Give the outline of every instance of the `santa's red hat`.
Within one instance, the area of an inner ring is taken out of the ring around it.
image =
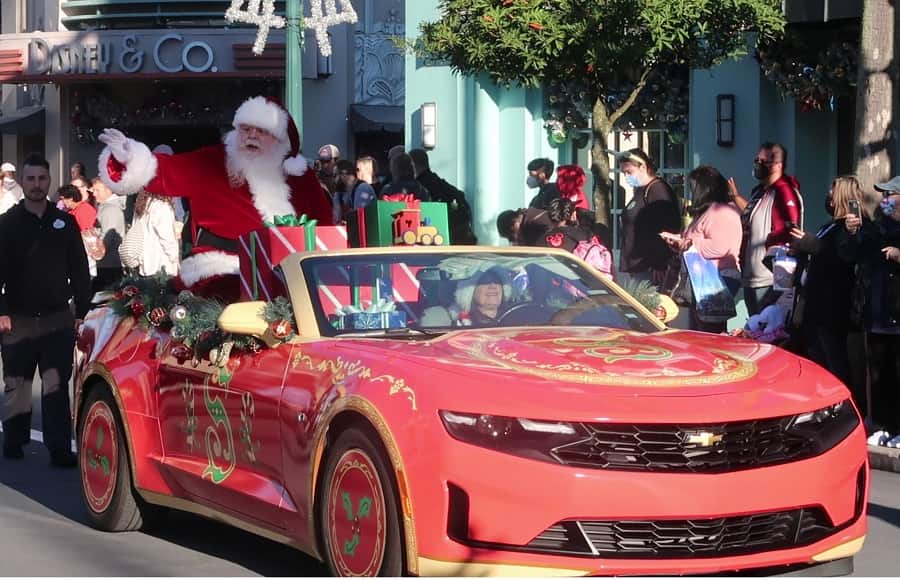
[[[308,161],[300,155],[301,140],[299,131],[292,116],[280,102],[270,97],[257,96],[248,99],[237,108],[233,120],[233,126],[237,129],[239,125],[249,125],[266,130],[282,143],[288,145],[288,151],[287,158],[284,163],[284,170],[291,175],[303,175],[308,168]]]

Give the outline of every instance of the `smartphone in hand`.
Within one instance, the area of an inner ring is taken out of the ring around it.
[[[857,217],[857,218],[861,218],[861,214],[860,201],[855,199],[848,200],[849,213]]]

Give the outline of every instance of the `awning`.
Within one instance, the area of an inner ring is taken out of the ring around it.
[[[402,133],[404,129],[404,110],[403,106],[370,105],[352,104],[350,118],[352,128],[355,133],[368,132],[383,132]]]
[[[44,124],[45,118],[43,105],[35,105],[26,107],[4,114],[0,115],[0,133],[7,134],[17,133],[18,134],[41,134],[44,130]]]

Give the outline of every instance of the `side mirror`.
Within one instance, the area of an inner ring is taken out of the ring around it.
[[[266,304],[264,301],[250,301],[231,304],[225,307],[218,320],[218,325],[221,330],[234,334],[252,336],[262,341],[269,347],[277,346],[280,341],[275,338],[267,322],[263,319],[262,314]]]

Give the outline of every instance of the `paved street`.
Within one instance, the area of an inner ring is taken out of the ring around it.
[[[113,534],[98,532],[89,526],[82,506],[77,472],[73,470],[55,470],[48,467],[46,451],[38,444],[31,444],[25,462],[0,461],[0,567],[3,575],[22,576],[297,576],[322,575],[326,572],[320,565],[296,551],[237,530],[185,514],[170,514],[165,527],[158,532]],[[900,474],[874,471],[869,509],[870,532],[863,552],[856,558],[856,576],[895,576],[900,564]]]

